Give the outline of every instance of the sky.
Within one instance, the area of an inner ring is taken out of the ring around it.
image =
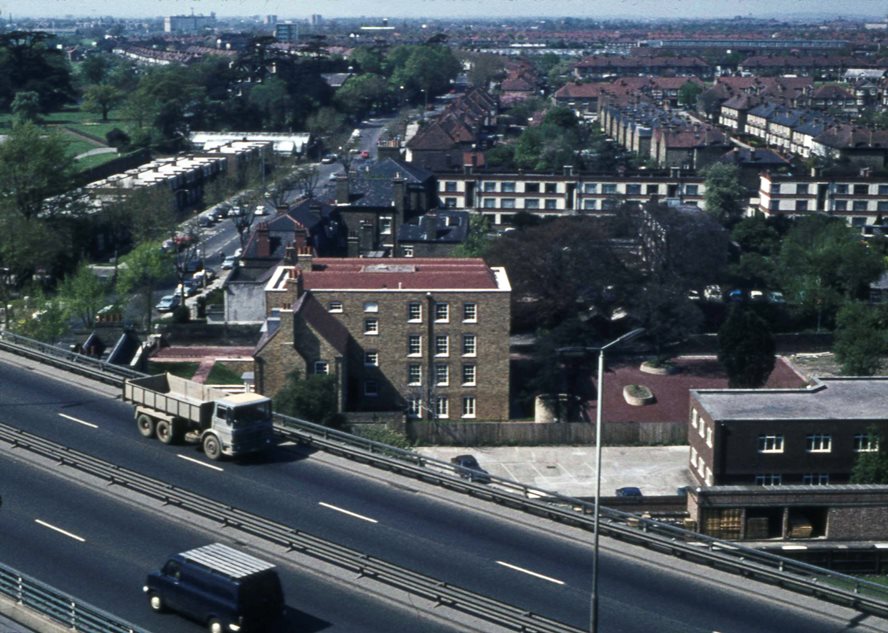
[[[695,17],[723,18],[737,16],[771,17],[799,15],[814,16],[885,17],[888,12],[888,3],[883,0],[557,0],[239,0],[30,0],[26,2],[0,0],[0,18],[17,17],[63,17],[67,15],[82,16],[147,17],[195,13],[207,15],[213,11],[219,16],[277,15],[279,20],[305,18],[312,14],[319,14],[325,17],[357,17],[362,16],[428,18],[453,17],[545,17],[660,18]]]

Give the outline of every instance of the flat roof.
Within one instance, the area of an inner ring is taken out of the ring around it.
[[[183,552],[181,556],[187,560],[201,564],[213,570],[221,572],[234,579],[242,578],[266,570],[273,569],[275,565],[220,543],[215,543]]]
[[[714,420],[888,420],[888,376],[876,377],[820,378],[811,387],[799,389],[755,389],[691,390],[691,394]]]

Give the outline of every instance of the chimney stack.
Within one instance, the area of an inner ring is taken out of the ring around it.
[[[268,225],[265,221],[258,223],[255,240],[256,240],[256,249],[255,253],[257,257],[263,258],[267,258],[271,256],[271,250]]]

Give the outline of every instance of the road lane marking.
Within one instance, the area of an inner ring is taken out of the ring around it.
[[[98,425],[90,423],[72,416],[62,413],[58,413],[59,416],[82,425],[95,429],[99,428]]]
[[[361,520],[376,524],[378,521],[372,518],[352,512],[336,506],[323,502],[319,502],[320,506],[330,509]]]
[[[57,532],[77,541],[81,542],[85,542],[85,539],[79,536],[52,525],[46,522],[39,519],[35,519],[36,523],[42,526]]]
[[[496,561],[497,564],[516,571],[559,585],[563,585],[566,583],[560,580],[537,573],[502,561]]]
[[[223,468],[213,465],[191,457],[180,454],[176,455],[182,459],[207,468],[215,470],[220,472],[224,472]]]

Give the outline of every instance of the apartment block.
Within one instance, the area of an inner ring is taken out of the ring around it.
[[[304,374],[333,374],[336,378],[342,412],[405,412],[408,417],[420,419],[505,420],[509,418],[509,361],[510,285],[505,269],[488,267],[482,259],[424,258],[374,260],[358,258],[329,259],[302,257],[296,262],[277,267],[266,285],[267,318],[264,335],[254,354],[257,390],[272,395],[284,385],[288,373],[296,368]]]

